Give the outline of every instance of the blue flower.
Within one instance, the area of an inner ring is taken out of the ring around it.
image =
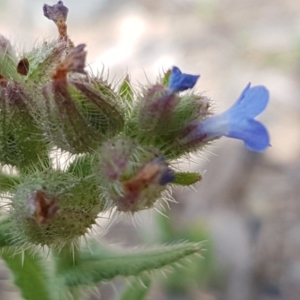
[[[261,152],[270,146],[270,140],[268,132],[264,125],[253,119],[258,115],[266,108],[269,98],[269,91],[263,86],[250,87],[250,82],[244,90],[239,98],[233,106],[223,113],[208,119],[206,119],[195,124],[190,124],[190,129],[183,140],[184,144],[192,144],[196,141],[202,143],[224,136],[243,140],[247,148],[253,151]]]
[[[194,75],[186,74],[182,73],[178,67],[174,66],[171,71],[168,86],[172,93],[173,92],[178,92],[186,90],[194,87],[200,75]]]

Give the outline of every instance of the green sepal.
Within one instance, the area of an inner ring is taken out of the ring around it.
[[[210,107],[209,100],[205,96],[198,94],[183,94],[185,95],[180,95],[180,99],[173,112],[168,124],[169,128],[172,128],[172,134],[170,134],[168,138],[168,142],[171,146],[175,141],[172,151],[175,153],[179,151],[175,156],[179,156],[185,153],[191,151],[179,143],[177,138],[183,134],[183,130],[189,123],[193,122],[197,122],[208,117],[210,113],[209,111]]]
[[[134,92],[130,83],[130,80],[128,75],[127,75],[124,80],[121,84],[118,90],[118,93],[121,98],[122,99],[124,103],[128,104],[133,102],[134,96]]]
[[[23,83],[15,81],[9,81],[5,87],[0,88],[0,107],[1,111],[0,120],[0,160],[2,165],[11,165],[17,167],[20,171],[25,172],[33,166],[42,168],[42,165],[49,165],[49,153],[48,144],[44,138],[44,134],[38,127],[35,119],[31,114],[31,93],[30,88],[26,87]]]
[[[123,107],[120,105],[118,96],[115,93],[110,87],[101,82],[90,82],[92,83],[75,80],[70,82],[68,89],[79,111],[90,126],[98,132],[106,136],[109,135],[113,135],[121,130],[124,125]]]
[[[5,248],[3,247],[8,247],[17,245],[17,241],[16,240],[12,238],[11,229],[11,221],[7,218],[1,218],[0,221],[0,249]]]
[[[1,173],[0,171],[0,193],[7,192],[9,192],[13,190],[16,185],[20,183],[20,179],[18,176],[9,174]]]
[[[198,173],[190,172],[176,172],[175,175],[175,179],[173,183],[173,184],[185,186],[192,185],[198,182],[202,179],[202,175]]]
[[[49,78],[54,71],[57,66],[61,61],[66,53],[68,49],[68,45],[66,42],[54,40],[55,41],[43,41],[41,45],[38,45],[38,47],[34,48],[29,52],[23,55],[23,56],[27,58],[29,62],[29,71],[26,77],[31,81],[41,84],[45,84],[49,79]]]
[[[114,252],[110,250],[101,248],[92,249],[92,253],[87,251],[83,252],[79,262],[68,270],[61,274],[62,278],[66,286],[91,285],[103,281],[107,281],[111,280],[117,276],[122,276],[126,277],[131,276],[145,276],[154,271],[162,271],[167,267],[169,267],[181,261],[185,258],[196,254],[201,251],[201,247],[199,243],[181,243],[168,246],[164,246],[156,249],[139,251],[129,253],[124,251]]]
[[[161,80],[162,86],[163,84],[166,88],[168,86],[171,73],[171,71],[169,68],[165,73],[164,71],[163,78],[162,76]]]
[[[68,168],[68,172],[72,173],[72,174],[81,178],[86,177],[92,174],[93,172],[94,167],[92,166],[95,166],[96,162],[95,163],[96,158],[89,154],[85,155],[84,155],[76,157],[74,161],[70,164]]]
[[[58,298],[54,296],[56,290],[55,286],[51,285],[51,278],[48,276],[49,274],[45,268],[45,263],[44,259],[37,253],[34,254],[26,250],[21,253],[15,254],[13,249],[9,249],[11,250],[6,250],[1,253],[1,256],[7,266],[10,270],[13,275],[14,279],[14,283],[19,289],[23,299],[30,300],[41,300],[41,296],[43,300],[54,300]]]
[[[43,170],[50,166],[50,162],[49,153],[48,143],[42,138],[42,133],[29,119],[27,123],[25,120],[20,120],[14,124],[15,126],[8,134],[7,140],[3,150],[5,151],[1,157],[2,162],[12,165],[18,168],[21,173],[27,174],[32,172],[32,170]]]

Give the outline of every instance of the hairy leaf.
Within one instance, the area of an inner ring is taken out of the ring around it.
[[[134,252],[113,252],[101,249],[96,254],[93,248],[93,254],[89,253],[83,253],[80,261],[75,265],[61,274],[66,285],[70,286],[85,285],[91,285],[98,282],[111,280],[117,276],[139,276],[149,274],[154,271],[163,270],[167,267],[181,261],[187,257],[199,253],[201,249],[200,243],[181,243],[168,246],[164,246],[156,249],[136,251]]]

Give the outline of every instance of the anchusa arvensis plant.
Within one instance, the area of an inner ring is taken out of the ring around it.
[[[134,89],[127,75],[118,86],[114,86],[101,76],[88,73],[85,69],[86,52],[84,44],[75,45],[68,36],[66,21],[69,9],[60,0],[55,6],[44,5],[44,15],[58,26],[59,39],[43,42],[27,53],[19,54],[5,37],[0,36],[0,160],[3,167],[0,176],[0,188],[2,199],[0,241],[1,255],[14,275],[16,283],[25,299],[62,299],[68,296],[75,299],[82,299],[82,287],[93,286],[102,281],[108,281],[119,275],[142,279],[145,285],[149,285],[151,274],[179,262],[187,257],[200,253],[202,244],[187,242],[132,252],[121,250],[114,250],[86,239],[84,244],[81,238],[86,237],[103,213],[132,215],[147,209],[159,209],[170,198],[171,188],[177,185],[186,186],[196,183],[202,178],[198,173],[182,172],[176,168],[175,162],[190,153],[200,151],[213,141],[223,136],[241,139],[251,151],[264,151],[269,145],[269,135],[264,125],[253,119],[267,107],[269,95],[265,87],[248,85],[232,108],[219,115],[213,115],[209,98],[192,90],[200,76],[182,73],[178,67],[173,67],[152,83]],[[51,254],[53,268],[45,267],[42,249],[48,249]],[[147,288],[133,287],[131,292],[139,299],[143,299]],[[52,158],[59,153],[68,155],[69,160],[60,164]]]

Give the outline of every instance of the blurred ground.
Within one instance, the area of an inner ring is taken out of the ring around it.
[[[173,65],[178,65],[185,73],[202,74],[196,87],[215,101],[217,113],[232,104],[249,81],[254,85],[262,84],[267,86],[271,94],[270,106],[260,119],[268,126],[273,147],[261,155],[246,151],[240,141],[226,140],[219,141],[210,150],[216,155],[208,155],[209,161],[203,156],[189,167],[195,170],[207,170],[203,180],[196,188],[198,192],[187,190],[175,191],[175,197],[180,203],[171,208],[170,217],[175,226],[185,226],[189,222],[200,220],[209,228],[219,271],[226,274],[224,281],[221,285],[209,284],[202,289],[191,287],[190,295],[180,299],[221,300],[300,300],[300,153],[300,3],[292,0],[279,1],[237,0],[136,0],[68,1],[63,2],[70,8],[69,21],[69,33],[75,44],[84,43],[88,44],[88,60],[93,71],[104,68],[109,70],[109,77],[119,79],[129,70],[133,83],[153,81],[159,72]],[[55,26],[42,15],[42,6],[45,1],[0,0],[0,32],[17,44],[20,50],[27,49],[44,38],[56,36]],[[143,229],[122,226],[127,239],[117,226],[107,238],[115,242],[124,243]],[[148,298],[157,300],[166,298],[158,284]],[[2,285],[0,299],[12,299],[8,285]],[[102,290],[102,299],[115,299],[110,295],[114,289],[105,286]]]

